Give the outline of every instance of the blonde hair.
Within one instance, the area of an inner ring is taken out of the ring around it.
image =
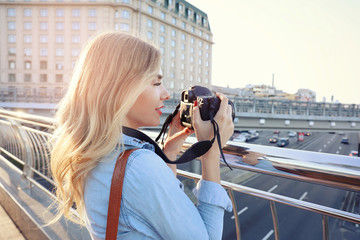
[[[99,35],[89,42],[82,51],[74,70],[73,76],[66,94],[62,100],[56,115],[56,129],[54,133],[53,146],[51,154],[51,170],[56,186],[56,194],[59,201],[57,205],[58,210],[57,221],[62,215],[71,220],[84,225],[85,209],[83,196],[84,192],[84,182],[88,173],[95,167],[100,159],[111,152],[115,148],[122,136],[122,128],[125,117],[139,95],[151,79],[157,76],[160,66],[160,52],[154,46],[139,38],[129,34],[118,32],[107,32]],[[74,202],[80,217],[80,222],[74,215],[72,209]]]

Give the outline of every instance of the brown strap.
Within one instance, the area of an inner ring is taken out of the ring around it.
[[[138,149],[129,149],[124,151],[124,153],[119,155],[115,166],[111,185],[109,201],[107,220],[106,235],[106,240],[116,240],[117,236],[119,218],[122,192],[123,181],[124,179],[125,171],[127,160],[131,153]]]

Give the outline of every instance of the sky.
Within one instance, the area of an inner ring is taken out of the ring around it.
[[[249,84],[261,84],[272,85],[273,73],[275,88],[294,95],[301,88],[313,90],[316,94],[316,101],[329,101],[360,104],[360,0],[188,0],[187,1],[207,14],[213,36],[212,81],[213,85],[235,88],[242,88]]]

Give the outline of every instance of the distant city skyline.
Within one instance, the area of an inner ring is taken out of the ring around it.
[[[272,74],[274,74],[274,83],[275,87],[289,93],[295,93],[299,89],[309,89],[316,92],[316,101],[323,101],[324,97],[328,103],[333,99],[334,102],[360,104],[360,31],[359,27],[360,23],[360,1],[353,0],[229,0],[221,2],[214,0],[189,0],[187,1],[207,13],[214,41],[213,50],[212,81],[213,85],[235,88],[242,88],[249,84],[259,84],[272,85]]]

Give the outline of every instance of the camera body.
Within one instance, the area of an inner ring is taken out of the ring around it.
[[[187,90],[183,91],[181,95],[180,110],[180,121],[181,125],[185,127],[189,127],[193,128],[193,110],[194,102],[197,101],[199,109],[200,109],[200,113],[202,120],[206,121],[211,119],[211,115],[213,118],[216,114],[220,106],[221,100],[211,92],[208,88],[200,86],[192,86]],[[232,106],[232,116],[233,122],[235,117],[235,112],[234,105],[229,99],[228,104]]]

